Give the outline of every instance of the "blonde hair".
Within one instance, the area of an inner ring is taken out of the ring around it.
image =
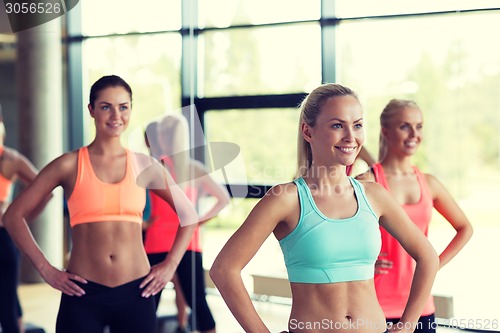
[[[144,137],[146,146],[147,146],[150,153],[153,157],[158,158],[161,154],[161,148],[159,144],[158,134],[158,121],[152,121],[147,124],[145,129],[144,132]]]
[[[392,99],[384,108],[380,116],[380,126],[381,128],[379,136],[379,151],[378,160],[381,161],[386,157],[387,151],[387,143],[385,137],[382,132],[382,128],[389,128],[392,119],[394,115],[406,108],[415,108],[419,109],[418,105],[413,101],[409,100],[397,99]]]
[[[180,183],[186,182],[189,178],[189,164],[190,160],[189,139],[189,127],[186,118],[180,114],[174,113],[167,113],[158,124],[158,142],[163,154],[171,157],[174,169],[170,171],[174,173],[176,180]]]
[[[312,153],[310,145],[302,136],[301,126],[303,122],[312,128],[316,125],[316,120],[322,110],[322,108],[328,99],[336,97],[347,96],[352,96],[359,100],[355,92],[348,88],[339,84],[331,83],[327,83],[316,88],[300,103],[300,115],[298,132],[297,161],[297,172],[296,176],[299,177],[305,176],[312,164]]]

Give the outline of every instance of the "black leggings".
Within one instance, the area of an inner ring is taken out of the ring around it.
[[[139,286],[143,279],[141,278],[113,288],[92,282],[85,284],[75,281],[86,293],[81,297],[62,294],[56,325],[56,333],[103,333],[104,327],[109,326],[110,333],[156,333],[156,323],[155,302],[153,297],[145,298],[141,296],[141,290]]]
[[[431,315],[423,316],[420,317],[416,328],[414,332],[415,333],[436,333],[437,324],[435,320],[435,316],[436,315],[432,314]],[[388,325],[395,324],[400,321],[398,320],[401,318],[389,318],[391,319],[386,319],[386,321]]]
[[[180,282],[180,286],[191,311],[190,325],[191,329],[196,329],[200,331],[207,331],[215,328],[215,321],[206,300],[205,282],[204,271],[202,261],[202,253],[193,251],[186,251],[176,271]],[[168,253],[158,253],[156,254],[148,254],[148,258],[151,265],[155,265],[164,260]],[[158,306],[161,296],[161,292],[155,295],[156,301],[156,306]]]
[[[5,228],[0,227],[0,324],[3,333],[19,333],[19,326],[18,321],[21,316],[22,318],[22,312],[17,292],[19,273],[19,252],[10,237]]]

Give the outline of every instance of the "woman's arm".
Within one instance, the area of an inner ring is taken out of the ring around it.
[[[281,221],[286,221],[288,212],[293,211],[293,205],[298,205],[296,188],[294,196],[290,187],[295,185],[279,185],[274,187],[258,202],[242,225],[230,238],[216,258],[210,271],[211,277],[232,313],[245,331],[257,333],[270,332],[257,313],[252,303],[249,295],[243,283],[241,275],[242,270],[254,256],[267,238]]]
[[[356,176],[355,175],[355,179],[363,181],[371,181],[375,182],[375,177],[371,169],[367,171]]]
[[[143,291],[142,296],[147,297],[157,294],[172,278],[187,248],[196,227],[199,218],[194,208],[180,187],[174,181],[166,169],[157,162],[154,162],[150,167],[141,174],[141,182],[146,181],[146,184],[149,189],[168,203],[176,212],[179,218],[180,224],[171,250],[163,262],[152,267],[151,271],[141,284],[140,288],[146,287]]]
[[[17,197],[11,204],[3,216],[3,223],[19,249],[28,257],[45,281],[54,288],[59,290],[66,294],[80,296],[84,294],[83,290],[70,279],[73,279],[85,283],[87,282],[77,275],[64,272],[52,266],[43,253],[36,242],[26,222],[26,218],[45,202],[55,188],[63,183],[64,178],[67,173],[67,166],[70,162],[67,156],[62,156],[52,162],[43,169],[38,175]]]
[[[473,228],[469,221],[454,199],[444,186],[433,175],[426,174],[425,179],[431,191],[434,203],[434,207],[452,226],[455,229],[456,233],[454,237],[439,256],[440,262],[440,268],[447,264],[452,258],[456,256],[459,252],[471,238],[473,233]]]
[[[18,153],[16,157],[16,168],[18,176],[25,186],[29,185],[36,177],[38,173],[38,171],[30,161],[23,155]],[[53,196],[52,192],[45,197],[43,201],[30,212],[26,218],[27,221],[30,222],[39,215],[44,208],[48,202]]]
[[[216,216],[220,211],[230,203],[230,198],[228,193],[226,189],[222,186],[217,183],[206,170],[202,164],[198,162],[194,162],[193,166],[196,170],[197,177],[196,181],[201,194],[207,196],[213,197],[217,201],[213,205],[210,210],[203,214],[200,218],[202,224],[208,222],[212,218]]]
[[[409,218],[403,209],[381,185],[371,182],[366,182],[364,184],[370,199],[373,204],[374,208],[380,215],[380,223],[391,235],[397,239],[404,248],[416,262],[416,267],[408,300],[400,321],[405,329],[411,327],[414,329],[416,325],[430,293],[439,264],[437,255],[434,249],[425,236]]]
[[[365,147],[366,146],[362,146],[360,151],[358,157],[367,163],[368,167],[370,167],[374,164],[377,163],[376,161],[371,155]]]

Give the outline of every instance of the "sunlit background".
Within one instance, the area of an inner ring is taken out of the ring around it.
[[[500,320],[498,255],[500,248],[500,46],[496,33],[500,31],[500,1],[475,1],[299,0],[149,0],[135,1],[113,0],[83,0],[67,17],[65,45],[70,52],[80,52],[81,60],[68,60],[68,85],[83,92],[83,100],[76,100],[70,89],[67,95],[68,105],[81,105],[81,110],[68,109],[66,113],[83,119],[79,130],[68,129],[66,146],[68,150],[89,142],[93,136],[91,122],[86,112],[87,96],[90,85],[101,76],[113,73],[124,77],[134,89],[133,119],[125,141],[142,150],[142,136],[131,137],[132,133],[140,133],[146,124],[168,111],[180,112],[181,107],[194,103],[208,141],[228,141],[240,145],[245,167],[245,176],[233,182],[249,186],[252,198],[240,200],[207,225],[204,231],[205,266],[209,267],[225,240],[242,222],[266,187],[291,180],[294,175],[298,118],[297,104],[304,94],[323,82],[338,82],[353,88],[360,96],[365,112],[366,147],[375,156],[378,149],[379,115],[385,104],[392,98],[413,99],[419,104],[424,114],[425,140],[416,158],[417,165],[424,171],[434,174],[450,190],[474,226],[474,236],[464,250],[438,274],[433,293],[453,296],[456,318]],[[246,269],[246,273],[283,271],[281,255],[277,242],[270,239],[265,251],[261,252]],[[450,225],[436,213],[428,236],[439,252],[453,235]],[[0,35],[0,66],[12,58],[13,36]],[[357,164],[354,172],[364,172],[366,165]]]

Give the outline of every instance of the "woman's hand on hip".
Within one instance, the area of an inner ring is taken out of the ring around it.
[[[156,265],[152,266],[150,272],[144,279],[140,285],[140,289],[145,288],[142,293],[142,297],[149,297],[158,293],[165,287],[167,283],[171,281],[176,269],[163,262]]]
[[[87,282],[86,280],[76,274],[65,271],[62,271],[52,266],[48,270],[40,273],[43,279],[51,286],[67,295],[72,296],[83,296],[86,292],[80,287],[73,281],[77,281],[86,284]]]

